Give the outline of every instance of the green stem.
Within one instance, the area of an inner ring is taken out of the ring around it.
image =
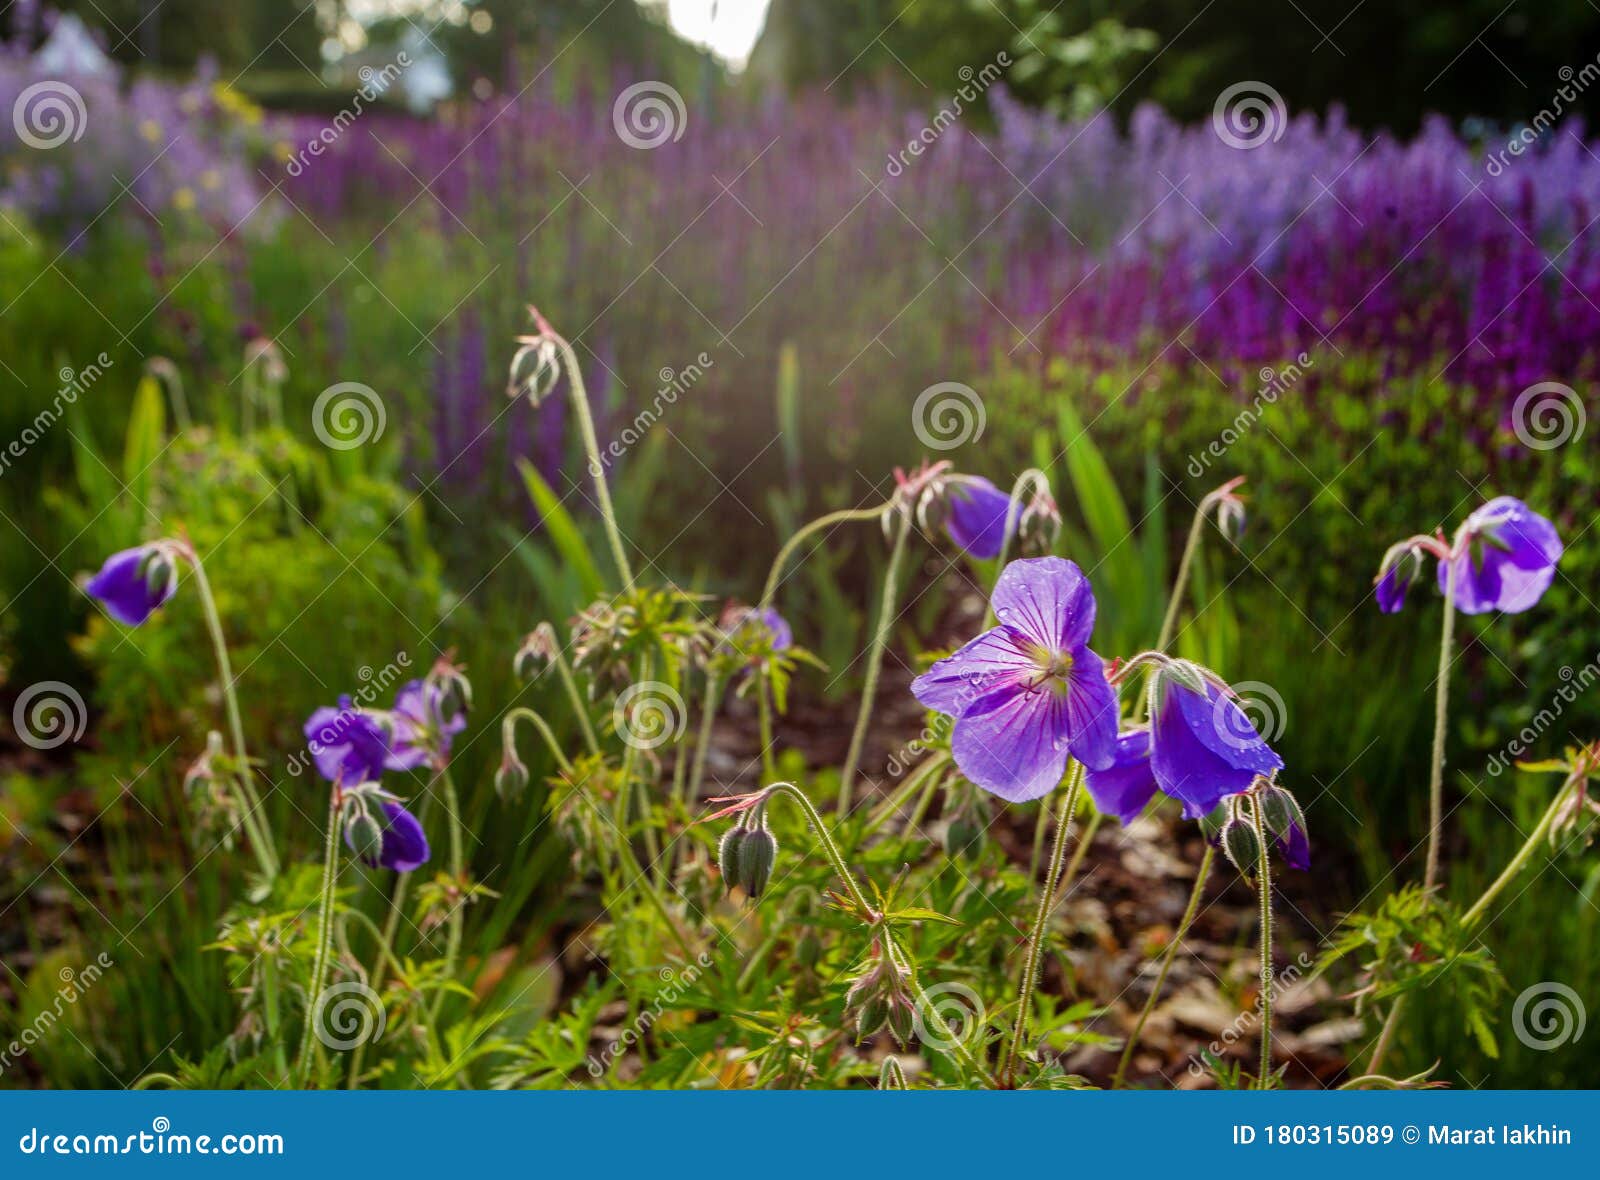
[[[455,886],[462,894],[448,914],[443,977],[447,981],[453,978],[462,940],[467,885],[465,879],[464,826],[460,817],[458,795],[451,775],[447,768],[440,771],[440,781],[444,791],[444,805],[447,812],[450,850],[450,871]],[[430,1019],[437,1022],[446,993],[442,988],[435,998],[430,1013]]]
[[[936,775],[950,762],[950,754],[940,751],[929,758],[910,774],[898,792],[882,803],[870,817],[853,842],[858,845],[876,832],[900,811],[904,804],[926,785],[930,791],[936,782]]]
[[[1444,594],[1444,617],[1441,633],[1439,666],[1436,684],[1435,721],[1430,772],[1430,824],[1425,865],[1424,888],[1430,890],[1438,883],[1440,832],[1442,825],[1443,774],[1447,725],[1449,675],[1455,618],[1456,561],[1447,560]]]
[[[1037,985],[1049,918],[1052,908],[1056,885],[1062,873],[1070,828],[1083,776],[1083,766],[1074,759],[1067,768],[1067,789],[1059,808],[1051,857],[1029,937],[1029,944],[1020,986],[1016,1022],[1001,1063],[1001,1076],[1013,1083],[1021,1046],[1026,1039],[1034,991]]]
[[[230,777],[236,789],[244,826],[263,873],[269,883],[276,878],[279,868],[276,852],[265,812],[252,780],[252,771],[244,736],[242,720],[230,659],[215,598],[201,560],[191,544],[185,543],[186,555],[190,562],[193,578],[214,651],[236,763],[236,773]]]
[[[1257,1088],[1264,1090],[1271,1088],[1272,1062],[1271,1042],[1272,1034],[1271,1016],[1274,979],[1272,939],[1271,883],[1269,834],[1265,825],[1259,800],[1252,801],[1255,831],[1260,850],[1259,880],[1258,885],[1260,897],[1260,1023],[1260,1069]]]
[[[1195,514],[1186,540],[1156,647],[1160,651],[1165,651],[1173,638],[1179,612],[1190,573],[1193,558],[1199,547],[1205,520],[1205,506],[1203,501],[1202,506]]]
[[[1463,916],[1462,925],[1464,929],[1475,926],[1494,899],[1527,865],[1538,846],[1545,838],[1563,803],[1566,792],[1573,784],[1569,778],[1558,793],[1520,849],[1497,878]]]
[[[531,723],[542,737],[549,751],[561,772],[570,778],[576,778],[575,769],[562,750],[551,728],[539,713],[527,706],[518,706],[508,711],[502,721],[502,740],[505,747],[515,750],[515,726],[520,719]]]
[[[607,537],[619,575],[625,587],[631,586],[634,580],[631,565],[626,555],[600,452],[585,385],[577,358],[570,344],[560,335],[550,330],[548,334],[562,354],[565,373],[569,379],[569,388],[596,495],[598,507],[605,526]]]
[[[1194,920],[1213,866],[1216,851],[1208,844],[1197,874],[1196,879],[1178,928],[1166,947],[1156,980],[1135,1024],[1126,1041],[1111,1085],[1112,1089],[1120,1088],[1143,1029],[1156,1005],[1179,950]]]
[[[303,1088],[308,1080],[313,1041],[315,1036],[316,1008],[325,984],[332,939],[332,926],[338,868],[338,842],[343,820],[342,792],[336,787],[331,791],[320,896],[317,944],[306,1002],[305,1021],[296,1069],[297,1085]]]
[[[901,515],[884,577],[878,622],[868,654],[861,703],[841,777],[837,809],[840,816],[848,815],[851,807],[855,780],[873,710],[882,661],[894,620],[900,567],[903,562],[911,526],[911,516],[909,510]]]
[[[385,924],[379,936],[380,956],[373,973],[372,987],[375,992],[381,992],[387,970],[391,962],[396,963],[396,971],[398,975],[398,961],[393,948],[410,881],[410,873],[397,874],[397,880],[390,896]],[[354,1090],[361,1075],[361,1068],[368,1043],[364,1039],[354,1048],[348,1087]]]
[[[680,801],[685,807],[699,800],[712,739],[714,719],[721,699],[721,683],[713,673],[707,676],[702,706],[701,721],[694,752],[693,763],[686,795]]]
[[[564,654],[557,648],[552,659],[591,756],[599,754],[600,746],[590,718],[587,706],[578,690],[572,670]]]

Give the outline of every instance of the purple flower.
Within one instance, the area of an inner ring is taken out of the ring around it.
[[[1048,557],[1008,563],[992,595],[998,626],[977,637],[914,681],[911,689],[922,705],[955,718],[951,750],[962,773],[978,786],[1014,803],[1032,800],[1047,794],[1062,779],[1069,755],[1091,769],[1109,768],[1114,758],[1118,713],[1117,696],[1105,679],[1103,660],[1087,646],[1097,610],[1089,583],[1074,562]]]
[[[152,543],[121,551],[109,557],[98,572],[86,585],[87,593],[101,601],[110,617],[128,626],[139,626],[157,609],[167,602],[177,590],[177,568],[167,545]]]
[[[466,728],[466,717],[445,685],[430,678],[408,682],[397,693],[391,716],[393,728],[393,743],[385,761],[386,769],[410,770],[427,764],[437,756],[440,760],[448,756],[453,736]]]
[[[971,556],[982,559],[998,558],[1008,534],[1007,522],[1014,510],[1012,497],[1002,492],[988,479],[976,475],[950,479],[944,526],[952,541]],[[1010,524],[1015,530],[1015,519]]]
[[[1457,608],[1468,615],[1496,611],[1514,614],[1534,607],[1553,580],[1556,565],[1564,549],[1552,523],[1515,498],[1504,496],[1489,501],[1466,518],[1461,552],[1450,561],[1455,568],[1454,600]],[[1439,588],[1445,588],[1450,566],[1441,562],[1438,572]]]
[[[1157,790],[1157,784],[1152,770],[1150,732],[1148,728],[1136,728],[1118,735],[1111,765],[1102,769],[1091,769],[1086,772],[1085,784],[1098,809],[1103,813],[1115,815],[1121,823],[1128,824],[1141,812]]]
[[[1157,784],[1164,793],[1182,802],[1185,818],[1197,819],[1211,812],[1225,797],[1247,790],[1257,777],[1283,768],[1283,761],[1262,739],[1249,718],[1220,687],[1194,667],[1176,662],[1158,674],[1152,741],[1151,767]]]
[[[368,865],[402,872],[411,871],[426,863],[430,856],[430,848],[420,821],[401,804],[385,799],[380,804],[388,822],[382,834],[380,848],[376,858],[367,858]],[[346,843],[354,852],[355,846],[347,827]]]
[[[1401,558],[1380,573],[1375,586],[1375,595],[1381,612],[1387,614],[1397,613],[1402,609],[1407,592],[1416,579],[1417,561]]]
[[[1310,852],[1308,835],[1303,827],[1297,823],[1291,823],[1285,833],[1276,836],[1274,842],[1286,864],[1295,869],[1305,871],[1310,867]]]
[[[765,627],[770,636],[769,644],[772,651],[777,652],[790,648],[793,644],[792,628],[774,608],[757,609],[751,613],[750,619]]]
[[[339,697],[339,708],[322,707],[312,713],[305,724],[303,731],[318,772],[329,781],[351,786],[361,783],[378,781],[391,759],[390,740],[384,729],[368,714],[355,708],[349,695]]]

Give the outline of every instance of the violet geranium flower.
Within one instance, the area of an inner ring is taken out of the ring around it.
[[[1449,565],[1441,561],[1437,572],[1440,589],[1445,588],[1451,564],[1455,567],[1454,597],[1457,608],[1468,615],[1497,611],[1516,614],[1534,606],[1551,584],[1563,546],[1551,522],[1514,497],[1500,496],[1488,502],[1468,516]]]
[[[101,602],[110,616],[126,626],[139,626],[176,593],[178,578],[177,566],[169,544],[156,542],[117,552],[107,558],[100,570],[86,585],[86,591]]]
[[[467,720],[454,696],[445,685],[431,678],[409,681],[397,693],[390,716],[393,728],[393,742],[384,764],[389,770],[411,770],[448,756],[453,737],[466,728]]]
[[[386,868],[399,872],[411,871],[426,863],[430,856],[430,848],[421,824],[415,816],[397,801],[381,800],[381,806],[387,821],[381,837],[381,844],[376,856],[365,858],[369,866]],[[355,845],[347,828],[346,843],[354,851]]]
[[[1064,559],[1049,557],[1010,562],[998,578],[992,601],[998,625],[935,664],[910,687],[924,706],[955,718],[951,751],[964,776],[980,787],[1014,803],[1040,798],[1061,782],[1070,755],[1089,769],[1104,769],[1113,762],[1118,714],[1116,694],[1106,680],[1102,658],[1088,647],[1097,609],[1091,587],[1077,565]]]
[[[1158,789],[1151,765],[1150,729],[1142,727],[1122,732],[1116,740],[1112,763],[1104,768],[1087,770],[1085,784],[1098,810],[1105,814],[1115,815],[1124,826],[1137,817]]]
[[[1014,531],[1020,512],[1011,496],[1001,491],[988,479],[978,476],[960,476],[949,479],[944,528],[953,542],[972,557],[988,560],[998,557],[1010,531]]]
[[[1283,759],[1271,749],[1228,692],[1195,665],[1173,659],[1156,676],[1151,745],[1151,768],[1158,788],[1182,803],[1184,817],[1197,820],[1212,811],[1225,797],[1247,791],[1259,776],[1267,776],[1283,768]]]
[[[305,722],[303,732],[318,771],[325,779],[348,786],[378,781],[392,756],[389,736],[373,717],[355,707],[349,695],[341,695],[337,708],[325,707],[316,709]]]

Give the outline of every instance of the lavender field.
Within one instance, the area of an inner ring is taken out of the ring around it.
[[[878,17],[830,0],[827,38],[781,1],[737,61],[667,6],[581,5],[590,25],[543,5],[380,5],[381,18],[308,16],[270,38],[226,22],[180,66],[173,43],[18,4],[0,61],[0,339],[0,819],[0,1086],[24,1088],[1410,1089],[1592,1087],[1600,1077],[1579,1039],[1598,991],[1592,778],[1600,772],[1592,391],[1600,361],[1600,140],[1583,119],[1592,65],[1468,30],[1415,50],[1440,76],[1376,118],[1358,60],[1257,81],[1184,54],[1227,39],[1132,5],[1073,35],[1042,4]],[[1465,79],[1450,55],[1493,42],[1522,90]]]

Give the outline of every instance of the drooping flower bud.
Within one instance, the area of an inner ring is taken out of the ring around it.
[[[747,832],[741,819],[740,823],[730,828],[723,836],[719,845],[718,866],[727,892],[731,893],[734,887],[739,884],[740,877],[742,848]]]
[[[1242,817],[1235,808],[1223,827],[1220,838],[1223,851],[1232,864],[1248,879],[1254,879],[1261,863],[1262,850],[1252,819]]]
[[[1410,588],[1421,579],[1423,570],[1423,552],[1421,546],[1413,540],[1398,543],[1390,548],[1383,557],[1375,583],[1375,595],[1381,612],[1388,614],[1396,613],[1403,608],[1406,595]]]
[[[753,902],[759,898],[770,879],[779,844],[767,826],[765,816],[761,815],[757,826],[747,831],[739,851],[739,885]]]
[[[909,1040],[915,1024],[916,1008],[911,992],[911,980],[908,970],[883,953],[878,943],[874,942],[868,967],[855,979],[847,993],[845,1001],[845,1015],[854,1014],[858,1039],[863,1039],[886,1027],[899,1043],[904,1044]]]
[[[1266,781],[1257,789],[1256,805],[1260,807],[1264,826],[1274,839],[1274,843],[1290,866],[1302,870],[1309,869],[1309,854],[1308,827],[1303,811],[1292,793],[1275,782]]]
[[[353,805],[345,825],[345,840],[353,854],[367,863],[375,862],[382,853],[385,824],[379,821],[363,803],[358,802]]]
[[[530,775],[526,766],[520,759],[514,746],[508,745],[504,750],[501,764],[495,775],[494,784],[497,794],[507,802],[518,800],[529,784]]]
[[[556,632],[550,623],[542,622],[526,636],[513,659],[513,671],[518,678],[524,681],[533,680],[553,663],[560,650]]]

